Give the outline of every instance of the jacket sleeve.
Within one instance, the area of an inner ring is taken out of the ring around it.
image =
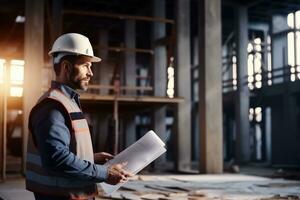
[[[99,182],[104,182],[107,178],[107,167],[102,165],[94,164],[88,161],[80,159],[80,158],[70,151],[69,146],[70,148],[71,135],[68,127],[66,124],[66,117],[63,112],[59,104],[54,102],[48,103],[37,111],[32,118],[32,122],[31,125],[36,142],[41,155],[42,163],[45,168],[52,171],[57,172],[65,176],[70,176],[73,178],[77,178],[84,181]]]

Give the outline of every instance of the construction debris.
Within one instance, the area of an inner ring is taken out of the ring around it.
[[[284,196],[276,195],[270,198],[264,198],[260,200],[300,200],[300,198],[298,196],[290,195]]]
[[[151,176],[139,176],[130,181],[119,190],[111,195],[101,195],[98,199],[121,199],[144,200],[194,200],[233,200],[237,199],[258,200],[279,200],[283,199],[300,200],[300,181],[291,181],[280,179],[273,179],[235,174],[224,174],[222,175],[173,175]]]

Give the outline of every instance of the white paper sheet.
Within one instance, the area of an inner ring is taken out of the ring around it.
[[[152,131],[147,132],[143,137],[117,155],[111,160],[104,165],[109,166],[118,163],[127,162],[127,165],[123,168],[134,174],[136,174],[145,167],[161,155],[166,151],[164,142],[156,135],[154,131],[150,130]],[[100,185],[106,194],[110,194],[120,188],[123,184],[112,185],[105,183],[100,183]]]

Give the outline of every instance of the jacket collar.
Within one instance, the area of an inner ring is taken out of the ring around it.
[[[56,81],[52,81],[51,84],[51,89],[58,89],[64,93],[65,95],[71,99],[73,99],[77,101],[78,100],[80,96],[75,90],[68,86],[62,83]]]

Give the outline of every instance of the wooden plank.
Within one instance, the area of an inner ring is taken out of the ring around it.
[[[145,187],[148,188],[155,189],[157,190],[166,192],[171,193],[182,193],[182,189],[181,191],[176,189],[169,188],[161,186],[154,185],[150,185],[146,184]]]
[[[123,47],[117,46],[109,46],[97,45],[93,45],[94,48],[105,49],[110,50],[108,51],[123,52],[128,52],[143,53],[153,55],[154,53],[155,52],[151,49],[134,48]]]
[[[153,87],[149,86],[122,86],[121,85],[120,90],[135,91],[133,90],[149,91],[153,91]]]
[[[174,98],[162,97],[144,96],[131,97],[127,96],[118,96],[117,99],[121,102],[138,102],[157,103],[180,103],[184,101],[184,99],[180,97]],[[109,101],[113,101],[114,99],[114,95],[100,95],[96,94],[82,93],[80,96],[82,100],[90,100]]]
[[[120,86],[119,90],[126,90],[131,91],[136,90],[149,91],[153,91],[153,87],[149,86]],[[90,86],[89,84],[89,89],[114,89],[115,87],[116,86],[110,85],[103,85],[95,84],[91,84]]]
[[[126,192],[120,191],[121,196],[123,199],[132,200],[141,200],[141,198],[137,195],[131,192]]]
[[[161,198],[165,198],[165,195],[161,194],[156,194],[152,193],[154,194],[150,193],[152,194],[146,194],[139,196],[143,199],[148,200],[156,200]]]
[[[65,14],[72,14],[89,16],[102,17],[117,19],[122,20],[128,19],[131,20],[136,20],[143,21],[156,22],[165,23],[174,24],[174,20],[167,19],[159,17],[152,17],[144,16],[130,15],[118,14],[102,12],[81,11],[78,10],[66,10],[62,13]]]

